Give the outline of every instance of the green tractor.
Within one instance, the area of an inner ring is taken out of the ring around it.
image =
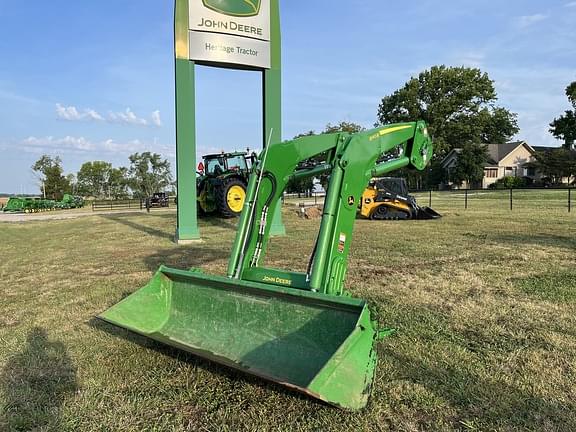
[[[228,218],[239,216],[243,209],[250,170],[257,157],[255,153],[241,152],[223,153],[203,156],[203,161],[198,165],[197,191],[198,211],[199,215],[215,214],[221,217]]]

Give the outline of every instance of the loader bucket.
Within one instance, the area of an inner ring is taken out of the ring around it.
[[[419,207],[417,213],[417,219],[425,220],[432,219],[438,219],[442,217],[442,215],[436,212],[436,211],[429,207]]]
[[[364,301],[352,298],[328,296],[323,294],[265,284],[205,275],[198,272],[177,270],[161,267],[150,283],[100,315],[103,320],[197,355],[282,384],[337,406],[349,409],[360,409],[366,405],[373,379],[376,357],[373,345],[377,334],[370,319],[370,313]]]

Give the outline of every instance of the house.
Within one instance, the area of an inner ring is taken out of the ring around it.
[[[484,169],[484,177],[481,184],[471,185],[473,187],[478,187],[487,188],[492,184],[501,179],[507,176],[522,177],[527,178],[533,181],[539,179],[538,174],[533,167],[526,166],[529,162],[533,162],[536,150],[524,141],[519,141],[503,144],[487,144],[489,159]],[[457,186],[452,183],[450,179],[450,172],[456,165],[461,149],[456,148],[448,153],[441,163],[442,168],[447,171],[448,182],[446,186],[452,187]],[[465,188],[469,185],[463,185]]]

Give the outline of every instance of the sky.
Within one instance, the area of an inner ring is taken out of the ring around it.
[[[380,0],[280,0],[283,50],[283,139],[310,130],[322,131],[327,123],[352,121],[369,128],[375,125],[380,98],[392,93],[412,77],[434,65],[479,67],[495,81],[499,105],[517,113],[521,130],[516,137],[532,145],[557,146],[561,144],[548,133],[548,124],[570,107],[563,90],[576,76],[576,0],[483,0],[414,0],[410,2],[384,2]],[[128,165],[128,156],[135,152],[156,151],[175,164],[174,76],[173,43],[173,2],[168,0],[124,0],[25,2],[0,0],[0,193],[38,193],[38,183],[30,167],[43,154],[62,157],[65,173],[76,173],[85,161],[105,160],[118,167]],[[261,77],[259,73],[198,67],[196,86],[198,154],[225,150],[260,149],[262,145]]]

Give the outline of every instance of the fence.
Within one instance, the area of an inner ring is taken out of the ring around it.
[[[141,210],[145,208],[145,202],[139,199],[134,199],[130,200],[101,200],[92,202],[92,211],[103,210],[116,210],[135,209],[139,209]]]
[[[305,193],[283,193],[282,199],[284,203],[290,203],[294,204],[303,202],[316,205],[324,203],[326,193],[323,191],[319,192]]]
[[[572,213],[575,195],[574,188],[533,188],[511,189],[469,189],[445,191],[418,191],[412,192],[421,206],[426,205],[435,208],[441,208],[453,210],[458,209],[506,209],[510,211],[519,210],[535,210],[539,209],[552,210],[560,210]]]

